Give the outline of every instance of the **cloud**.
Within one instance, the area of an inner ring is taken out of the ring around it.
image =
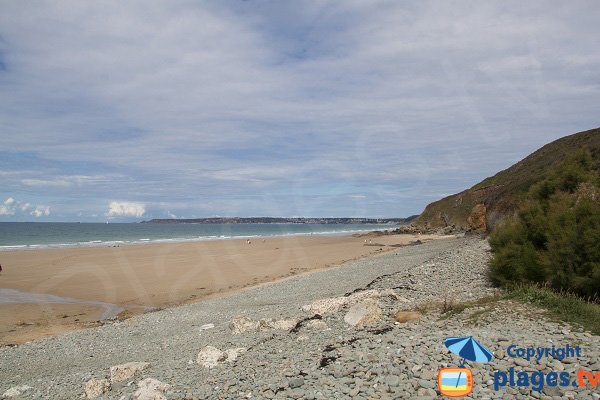
[[[174,4],[62,2],[15,2],[4,4],[0,19],[0,89],[12,96],[0,96],[0,119],[4,124],[0,149],[0,185],[5,195],[31,194],[30,204],[47,203],[47,197],[60,204],[64,217],[76,220],[78,212],[101,217],[111,199],[137,197],[153,215],[231,214],[342,215],[347,212],[376,212],[385,217],[418,213],[431,198],[429,194],[457,192],[494,173],[555,138],[598,125],[600,58],[597,51],[600,11],[592,2],[553,3],[552,8],[540,2],[405,2],[307,1],[299,2],[181,2]],[[369,195],[361,201],[350,196],[357,193]]]
[[[14,205],[15,201],[11,196],[4,201],[2,205],[0,205],[0,215],[14,215],[16,208]]]
[[[36,206],[35,210],[31,211],[30,214],[31,215],[37,218],[44,216],[49,216],[50,214],[50,207],[41,205],[37,205],[39,206]]]
[[[105,215],[108,217],[135,217],[139,218],[143,216],[146,212],[144,204],[135,202],[124,202],[112,201],[109,205],[109,210]]]
[[[24,215],[28,210],[32,208],[31,203],[16,200],[12,197],[8,197],[0,206],[0,216],[5,216]],[[50,216],[50,207],[42,205],[37,205],[35,209],[29,214],[36,217],[46,216]]]

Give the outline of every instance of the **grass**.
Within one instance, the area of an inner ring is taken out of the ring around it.
[[[444,296],[442,301],[433,303],[422,304],[416,307],[418,312],[425,313],[436,311],[442,313],[440,320],[446,320],[470,308],[490,305],[501,300],[512,300],[546,309],[550,316],[562,321],[578,325],[596,335],[600,336],[600,304],[599,299],[585,299],[566,291],[559,292],[543,287],[532,285],[522,285],[513,287],[505,292],[471,301],[463,302],[451,302]],[[470,319],[474,322],[483,315],[489,313],[489,308],[475,312]]]
[[[584,299],[570,292],[558,292],[545,288],[533,285],[519,286],[512,289],[505,295],[505,298],[545,308],[554,316],[563,321],[577,324],[596,335],[600,335],[600,304],[596,301],[592,301],[597,299]]]

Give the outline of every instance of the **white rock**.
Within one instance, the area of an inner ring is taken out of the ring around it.
[[[126,380],[131,378],[149,366],[150,364],[146,362],[131,362],[123,364],[117,365],[110,368],[110,382],[118,382]]]
[[[349,296],[336,297],[317,300],[310,304],[302,306],[301,309],[306,312],[309,312],[321,315],[329,314],[337,312],[345,306],[351,306],[360,302],[366,299],[375,298],[379,298],[382,294],[377,290],[365,290],[353,294]]]
[[[228,358],[228,355],[224,352],[212,346],[205,346],[198,354],[197,359],[197,363],[201,365],[206,368],[212,368],[217,366],[219,362],[224,361]]]
[[[288,320],[283,320],[263,319],[255,321],[245,317],[236,317],[231,321],[230,326],[233,335],[236,335],[247,332],[252,332],[270,330],[288,330],[292,328],[296,325],[297,321],[292,319]]]
[[[311,320],[306,323],[307,328],[317,330],[323,331],[328,329],[328,325],[323,321],[321,320]]]
[[[383,312],[380,307],[378,301],[373,299],[366,299],[360,303],[353,305],[345,316],[344,321],[350,325],[359,328],[376,324],[383,318]]]
[[[84,388],[85,396],[89,399],[93,399],[98,397],[109,390],[111,386],[109,381],[106,379],[100,379],[92,378],[85,384]]]
[[[302,306],[301,308],[303,311],[317,314],[322,315],[338,312],[346,303],[347,299],[346,297],[337,297],[335,298],[329,298],[317,300],[310,304]]]
[[[249,331],[257,331],[259,328],[259,322],[251,320],[245,317],[235,317],[230,324],[230,329],[232,330],[232,334],[237,335]]]
[[[226,361],[228,362],[232,362],[236,360],[239,356],[241,354],[245,352],[247,348],[233,348],[225,350],[226,357]]]
[[[2,397],[7,398],[16,397],[21,395],[29,390],[33,389],[32,387],[25,385],[21,385],[23,386],[18,386],[10,388],[3,393]]]
[[[205,324],[201,326],[200,326],[199,330],[206,330],[211,329],[215,327],[215,325],[211,323],[207,324]]]
[[[153,378],[147,378],[138,383],[138,388],[133,395],[133,400],[166,400],[166,398],[163,394],[163,392],[169,389],[170,385],[157,380]]]
[[[293,328],[297,323],[297,321],[292,319],[286,320],[274,320],[269,319],[265,320],[261,320],[260,323],[261,329],[264,325],[267,329],[282,330],[289,330]]]

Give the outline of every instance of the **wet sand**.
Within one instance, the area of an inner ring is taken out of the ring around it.
[[[5,268],[0,277],[0,288],[19,290],[18,297],[12,290],[13,304],[0,304],[0,345],[21,343],[37,338],[96,324],[106,313],[106,308],[89,302],[109,303],[124,309],[118,316],[123,318],[143,312],[146,308],[171,306],[196,301],[291,276],[340,264],[347,261],[387,251],[419,239],[426,240],[434,237],[410,235],[356,236],[295,236],[254,239],[250,245],[245,240],[226,240],[134,245],[115,247],[98,247],[28,250],[0,252],[0,264]],[[28,293],[52,295],[53,303],[39,303],[40,296],[31,299],[38,304],[14,303],[14,298],[24,298]],[[60,304],[60,298],[66,298],[64,304]]]

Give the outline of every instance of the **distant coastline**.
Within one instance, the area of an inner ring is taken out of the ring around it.
[[[415,215],[405,218],[365,218],[343,217],[319,218],[321,217],[293,217],[289,218],[285,217],[216,217],[188,219],[154,219],[146,221],[140,223],[153,224],[407,224],[419,216]]]

